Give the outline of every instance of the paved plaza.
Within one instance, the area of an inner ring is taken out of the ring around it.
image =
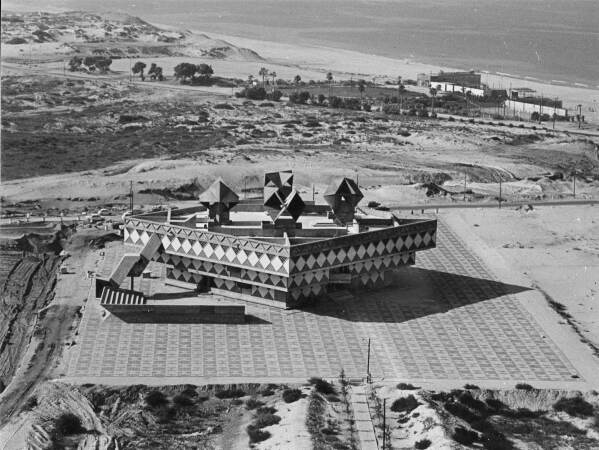
[[[447,226],[439,222],[438,248],[418,254],[416,266],[404,269],[398,276],[393,287],[374,291],[336,292],[312,309],[287,311],[248,303],[245,311],[253,317],[244,325],[184,323],[180,324],[128,323],[113,315],[103,316],[104,311],[94,298],[89,301],[82,320],[77,345],[72,349],[68,377],[286,377],[337,376],[342,367],[349,377],[364,377],[366,370],[368,338],[372,341],[371,370],[372,376],[385,378],[541,381],[571,381],[576,370],[516,298],[528,288],[501,283]],[[109,273],[123,249],[111,246],[107,251],[100,272]],[[143,280],[142,288],[152,294],[160,286],[163,268],[156,264],[153,269],[156,278]]]

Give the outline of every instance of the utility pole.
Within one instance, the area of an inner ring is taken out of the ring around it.
[[[371,344],[371,340],[369,337],[368,341],[367,360],[367,381],[370,381],[370,358]]]
[[[133,194],[133,182],[134,181],[130,180],[130,194],[129,192],[130,200],[129,204],[130,208],[131,214],[133,214],[133,207],[134,203]]]
[[[582,105],[580,104],[577,105],[578,109],[578,126],[579,130],[581,128],[582,114]]]
[[[383,450],[385,450],[386,446],[386,439],[387,435],[386,430],[386,398],[384,398],[383,401],[383,444],[382,446]]]
[[[502,195],[502,179],[500,174],[499,183],[499,209],[501,209]]]
[[[464,172],[464,187],[463,200],[466,201],[466,197],[467,181],[467,174],[468,173]]]
[[[573,173],[573,196],[575,199],[576,195],[576,168],[575,166]]]

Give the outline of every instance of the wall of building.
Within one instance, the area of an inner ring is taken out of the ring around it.
[[[449,83],[445,83],[443,82],[439,83],[431,83],[431,87],[438,89],[443,92],[447,92],[458,93],[462,94],[466,92],[469,92],[471,96],[478,97],[484,97],[485,93],[484,89],[465,87],[465,86]]]
[[[523,102],[512,100],[506,100],[504,104],[510,114],[527,118],[534,112],[541,114],[547,114],[551,116],[555,113],[559,116],[565,117],[569,116],[567,109],[561,108],[555,108],[547,106],[542,106],[530,103]]]

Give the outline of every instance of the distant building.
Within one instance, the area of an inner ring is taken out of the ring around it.
[[[533,89],[526,87],[522,87],[518,88],[514,88],[510,89],[510,98],[515,99],[519,99],[529,97],[534,97],[536,93],[537,92]]]
[[[481,86],[481,75],[473,71],[469,71],[467,72],[439,72],[437,75],[420,73],[417,77],[417,83],[419,86],[430,87],[435,87],[436,84],[440,84],[447,83],[473,89],[479,89]]]

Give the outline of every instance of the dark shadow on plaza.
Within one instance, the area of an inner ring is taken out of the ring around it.
[[[430,315],[444,313],[451,310],[530,290],[533,288],[505,283],[498,281],[415,267],[411,267],[396,273],[390,286],[377,289],[361,289],[330,292],[329,298],[320,300],[311,305],[303,307],[301,311],[353,321],[367,322],[398,323]]]

